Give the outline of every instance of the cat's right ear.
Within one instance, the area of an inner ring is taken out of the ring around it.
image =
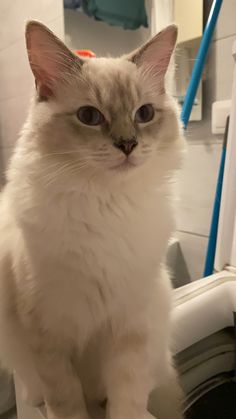
[[[36,88],[40,98],[46,100],[55,95],[57,89],[60,84],[66,82],[74,72],[79,69],[83,63],[81,59],[73,54],[46,26],[36,21],[30,21],[26,26],[26,43],[29,60],[30,65],[35,78]]]
[[[128,59],[134,63],[151,77],[154,81],[159,89],[164,91],[164,80],[170,61],[173,52],[176,44],[177,36],[178,29],[176,25],[172,24],[164,29],[156,35],[149,41],[144,45],[137,50],[125,57]]]

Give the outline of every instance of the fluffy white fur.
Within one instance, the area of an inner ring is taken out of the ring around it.
[[[75,118],[71,113],[75,107],[82,106],[88,93],[83,84],[77,98],[72,75],[68,86],[47,84],[37,69],[40,63],[32,64],[32,55],[36,54],[32,34],[28,48],[32,67],[37,81],[38,95],[34,102],[8,171],[8,182],[1,195],[0,208],[0,243],[1,247],[0,266],[0,350],[2,359],[6,366],[14,369],[24,384],[25,396],[31,403],[46,402],[49,419],[88,419],[87,404],[100,403],[107,398],[106,413],[108,419],[145,419],[149,393],[156,386],[160,391],[156,412],[159,419],[181,419],[181,392],[178,385],[170,351],[170,326],[171,288],[169,279],[163,265],[169,239],[174,230],[172,178],[180,162],[182,139],[174,102],[163,92],[156,96],[152,86],[160,86],[164,70],[160,71],[158,83],[152,75],[155,70],[153,62],[145,69],[142,62],[139,66],[140,53],[134,61],[126,57],[119,59],[98,59],[83,63],[84,73],[80,83],[87,77],[100,78],[105,101],[120,103],[119,86],[114,99],[106,86],[116,74],[135,83],[128,94],[134,97],[141,80],[150,79],[143,88],[141,103],[154,102],[158,109],[156,119],[150,126],[140,127],[140,144],[131,156],[134,167],[110,169],[111,165],[122,163],[124,156],[110,144],[98,128],[81,127],[78,135],[82,138],[77,144]],[[53,51],[53,43],[59,48],[63,48],[42,25],[32,22],[31,31],[35,31],[43,46],[43,35]],[[169,38],[175,29],[170,27],[165,36],[165,49],[172,51],[174,44]],[[167,67],[170,58],[162,56],[162,65]],[[93,135],[98,143],[82,142]],[[52,74],[59,70],[51,65],[50,70]],[[145,52],[144,61],[149,59]],[[119,125],[124,128],[125,121]]]

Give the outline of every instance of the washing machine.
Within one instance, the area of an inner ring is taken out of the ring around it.
[[[176,362],[179,368],[182,386],[186,396],[185,404],[186,418],[191,419],[227,419],[236,418],[236,40],[233,45],[232,53],[234,61],[234,74],[232,90],[232,97],[226,156],[220,212],[215,260],[215,274],[184,286],[174,291],[175,307],[173,315]]]
[[[231,113],[230,118],[221,205],[219,221],[215,262],[215,274],[186,285],[173,291],[174,295],[173,326],[174,335],[173,337],[175,358],[180,374],[180,379],[185,395],[184,408],[187,419],[236,419],[236,65],[235,63]],[[22,401],[20,385],[15,376],[16,398],[18,419],[45,419],[45,412],[43,408],[35,409],[28,406]],[[155,393],[154,391],[151,409],[152,416],[158,417],[155,407]],[[236,64],[236,41],[233,46],[233,57]]]

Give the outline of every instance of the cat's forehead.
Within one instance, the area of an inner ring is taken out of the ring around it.
[[[129,107],[133,107],[140,100],[141,88],[139,81],[139,76],[136,65],[122,58],[117,59],[107,58],[98,58],[96,59],[90,59],[83,67],[83,72],[88,82],[89,89],[91,94],[96,96],[96,100],[104,106],[118,105],[122,98],[122,103]]]
[[[113,80],[119,77],[121,83],[127,80],[131,80],[135,83],[137,79],[137,68],[135,64],[128,60],[123,58],[96,58],[94,59],[90,59],[84,64],[83,68],[86,74],[90,77],[97,79],[102,78],[105,82],[108,81]]]

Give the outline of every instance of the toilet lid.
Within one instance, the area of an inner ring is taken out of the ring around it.
[[[230,114],[230,118],[225,165],[220,214],[218,230],[217,243],[215,262],[215,269],[218,271],[223,270],[225,266],[230,265],[236,267],[236,40],[233,45],[232,55],[235,61],[234,68],[234,72],[232,92],[232,105]]]

